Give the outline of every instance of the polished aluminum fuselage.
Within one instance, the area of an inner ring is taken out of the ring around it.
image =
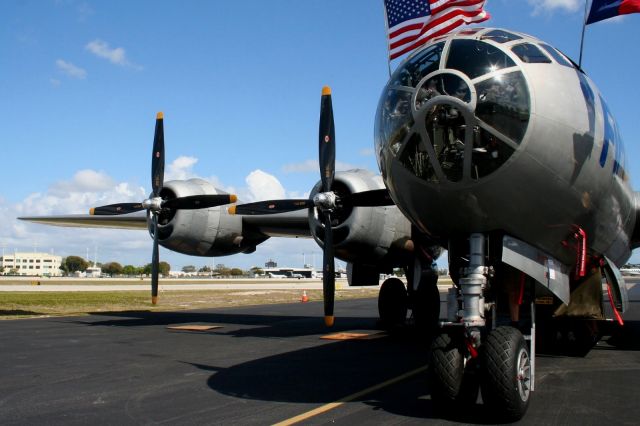
[[[624,165],[624,152],[615,124],[595,85],[578,69],[556,63],[525,63],[508,49],[515,44],[522,43],[522,39],[515,42],[503,44],[485,41],[503,50],[519,67],[527,83],[530,99],[530,113],[528,125],[519,145],[507,161],[491,174],[476,180],[466,178],[456,182],[432,182],[416,177],[384,143],[378,143],[378,154],[383,177],[397,205],[418,228],[445,244],[449,239],[478,232],[502,231],[534,245],[568,265],[576,262],[576,234],[580,229],[586,233],[589,251],[604,255],[620,266],[630,257],[630,239],[635,223],[635,196],[630,187]],[[585,93],[590,91],[593,96],[593,104],[589,105]],[[616,134],[615,140],[605,141],[605,136],[610,137],[612,127]],[[523,35],[525,42],[540,43],[535,39]],[[377,120],[381,119],[382,99]],[[465,37],[453,34],[449,39]]]

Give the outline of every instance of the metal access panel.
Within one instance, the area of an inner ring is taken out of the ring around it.
[[[565,304],[569,304],[570,298],[570,287],[569,268],[562,264],[556,259],[542,251],[522,241],[510,236],[504,236],[503,240],[502,261],[528,275],[547,288]]]
[[[619,313],[623,313],[629,308],[629,301],[627,289],[624,279],[618,268],[616,266],[611,260],[605,257],[605,263],[603,267],[605,282],[603,286],[603,305],[605,316],[609,319],[613,319],[614,315],[612,309],[616,309]]]

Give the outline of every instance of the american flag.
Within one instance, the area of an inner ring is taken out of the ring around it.
[[[460,25],[481,22],[489,19],[491,15],[483,9],[486,0],[384,0],[387,23],[387,27],[389,42],[389,56],[391,60],[413,50],[433,38],[447,33]]]

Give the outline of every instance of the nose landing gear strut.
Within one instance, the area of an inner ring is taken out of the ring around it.
[[[464,268],[456,286],[449,292],[448,311],[448,320],[432,343],[430,370],[432,400],[450,405],[475,403],[480,387],[484,404],[491,407],[491,411],[506,421],[514,421],[521,418],[527,410],[534,382],[535,330],[535,312],[532,304],[532,336],[524,336],[517,328],[510,326],[496,326],[496,302],[485,304],[485,296],[488,286],[489,269],[485,257],[486,237],[477,232],[469,237],[468,266]],[[491,321],[486,321],[487,313],[485,306],[491,310]],[[532,345],[526,344],[529,339]]]

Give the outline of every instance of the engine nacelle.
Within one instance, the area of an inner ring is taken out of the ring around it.
[[[336,213],[332,214],[335,255],[342,260],[356,264],[373,266],[379,271],[384,271],[391,267],[402,265],[410,261],[412,255],[413,247],[411,240],[411,224],[401,213],[396,206],[364,207],[352,207],[344,204]],[[344,199],[347,194],[385,188],[381,177],[365,170],[351,170],[336,173],[332,189],[337,195],[339,199]],[[311,233],[318,244],[323,247],[324,233],[324,227],[322,218],[316,209],[309,209],[309,221]],[[311,198],[322,189],[320,181],[314,187],[311,194]]]
[[[243,229],[242,217],[228,215],[226,206],[192,210],[180,210],[164,209],[159,216],[159,243],[170,250],[189,255],[210,257],[253,252],[258,244],[269,238],[265,236],[252,232]],[[169,181],[165,183],[160,195],[164,199],[196,195],[213,194],[220,193],[210,183],[201,179],[192,179],[185,181]],[[151,235],[154,231],[150,214],[147,219]]]

